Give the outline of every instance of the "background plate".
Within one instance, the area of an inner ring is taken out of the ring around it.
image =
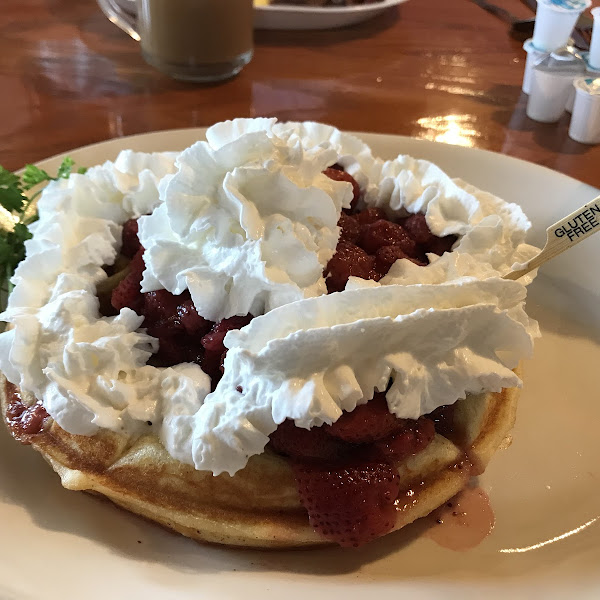
[[[600,358],[600,282],[597,275],[600,236],[594,236],[549,264],[531,287],[527,311],[540,322],[544,337],[537,343],[535,359],[525,364],[525,385],[511,447],[497,454],[479,483],[488,493],[497,518],[495,530],[479,547],[464,553],[445,550],[421,535],[422,527],[416,524],[355,551],[337,549],[273,552],[237,550],[197,544],[131,515],[102,500],[62,489],[57,477],[37,453],[12,441],[0,426],[0,599],[46,598],[54,600],[84,596],[88,600],[118,598],[225,600],[231,598],[270,600],[330,599],[332,593],[348,599],[388,593],[417,600],[423,598],[545,598],[600,598],[600,455],[598,377]],[[390,159],[401,152],[432,160],[452,175],[459,176],[510,201],[521,204],[534,224],[530,241],[541,244],[546,226],[593,198],[599,191],[546,168],[493,153],[394,136],[359,134],[379,155]],[[90,166],[115,157],[121,148],[149,151],[181,149],[203,136],[204,129],[159,132],[114,140],[68,152],[81,165]],[[51,172],[61,160],[60,156],[38,163]]]
[[[280,5],[269,5],[265,6],[255,5],[254,10],[254,26],[258,29],[277,29],[298,30],[338,28],[351,25],[365,21],[381,13],[389,8],[405,2],[407,0],[384,0],[371,4],[335,7],[323,7]]]

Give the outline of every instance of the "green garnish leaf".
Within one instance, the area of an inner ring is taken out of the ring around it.
[[[20,190],[19,188],[13,187],[6,188],[0,188],[0,204],[9,212],[17,211],[18,212],[22,210],[23,206],[27,199]]]
[[[10,212],[21,210],[26,199],[23,193],[20,180],[18,176],[0,166],[0,205]]]
[[[45,171],[32,164],[28,164],[25,168],[24,173],[22,177],[23,185],[23,190],[28,190],[43,182],[52,180],[52,177]]]
[[[57,178],[68,178],[70,175],[74,164],[74,160],[67,156],[63,160],[58,170],[57,174]]]
[[[0,166],[0,188],[5,189],[11,187],[20,187],[20,181],[19,177],[10,171],[6,170],[4,167]]]

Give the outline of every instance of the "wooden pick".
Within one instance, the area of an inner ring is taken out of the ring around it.
[[[541,252],[534,257],[521,269],[510,272],[503,276],[504,279],[516,280],[587,238],[600,231],[600,196],[547,228],[547,236],[546,243]]]

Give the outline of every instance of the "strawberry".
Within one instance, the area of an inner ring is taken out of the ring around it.
[[[405,258],[418,265],[419,266],[426,266],[429,262],[427,258],[424,254],[418,257],[414,257],[407,255],[399,246],[382,246],[377,250],[375,268],[381,276],[385,275],[396,261],[396,260]]]
[[[202,350],[197,341],[193,344],[188,336],[183,331],[172,328],[168,322],[163,322],[162,324],[148,327],[147,330],[148,334],[158,339],[159,343],[159,347],[158,351],[152,358],[152,365],[165,367],[175,365],[186,362],[195,362]]]
[[[192,300],[189,299],[182,302],[177,306],[177,312],[178,318],[184,328],[189,335],[203,335],[207,333],[214,324],[212,322],[205,319],[198,314]]]
[[[357,243],[362,248],[369,254],[374,254],[381,248],[387,246],[396,246],[402,249],[404,253],[410,256],[415,256],[417,252],[416,243],[408,234],[401,225],[382,219],[361,228],[361,234]]]
[[[354,178],[349,174],[344,171],[337,168],[329,167],[323,172],[326,176],[335,181],[341,181],[348,182],[352,184],[353,192],[353,199],[351,203],[351,210],[353,210],[356,206],[360,197],[360,188],[358,184]],[[336,167],[340,167],[337,164]]]
[[[401,224],[411,237],[419,244],[426,245],[438,238],[436,238],[429,228],[426,221],[425,215],[421,213],[416,213],[410,215],[401,221]]]
[[[309,430],[295,426],[293,420],[286,420],[278,426],[277,430],[270,435],[271,447],[278,453],[295,458],[337,460],[352,452],[352,447],[340,440],[334,438],[327,434],[324,427],[314,427]]]
[[[401,430],[382,440],[375,442],[374,445],[377,454],[394,463],[400,462],[426,448],[433,439],[435,435],[435,427],[433,421],[425,417],[421,417],[417,420],[403,419],[398,419],[404,424]]]
[[[379,220],[386,220],[387,218],[385,213],[382,208],[373,207],[369,207],[364,210],[360,212],[355,214],[355,218],[361,226],[369,225]]]
[[[138,223],[137,219],[130,219],[123,224],[122,235],[122,241],[121,254],[131,259],[138,251],[141,246],[138,236]]]
[[[144,302],[143,313],[146,318],[145,326],[159,323],[167,320],[174,321],[178,321],[177,309],[181,300],[181,296],[176,296],[164,289],[161,289],[143,294]],[[179,322],[172,324],[176,328],[184,328]]]
[[[324,272],[327,288],[329,293],[339,291],[343,291],[350,276],[354,276],[369,280],[376,273],[375,268],[375,261],[374,257],[367,254],[364,250],[353,244],[343,240],[338,243],[336,252],[329,261]]]
[[[355,244],[360,234],[360,226],[355,217],[341,212],[337,225],[341,228],[341,231],[339,241],[344,241]]]
[[[140,289],[142,274],[145,268],[143,257],[144,248],[141,246],[129,264],[129,273],[117,286],[113,291],[111,297],[111,304],[116,310],[120,310],[125,307],[129,307],[140,314],[144,301]]]
[[[344,413],[336,422],[331,425],[322,427],[331,435],[344,441],[354,443],[370,443],[387,437],[403,429],[405,421],[396,417],[390,413],[385,397],[385,391],[374,394],[374,398],[365,404],[357,406],[353,411]]]
[[[205,350],[201,365],[203,370],[210,375],[214,382],[220,378],[223,372],[223,363],[227,350],[224,345],[224,338],[227,332],[234,329],[240,329],[249,323],[254,317],[250,314],[242,316],[233,316],[222,320],[214,324],[210,332],[205,335],[201,338],[201,344]]]
[[[308,513],[311,526],[322,535],[344,547],[357,547],[387,533],[394,527],[396,520],[396,510],[394,504],[399,492],[400,486],[399,476],[393,467],[385,463],[374,461],[356,461],[351,464],[329,463],[313,463],[293,461],[293,467],[297,482],[300,499]]]
[[[252,315],[246,315],[244,316],[233,316],[222,320],[216,323],[208,333],[202,337],[201,342],[202,346],[209,352],[221,355],[226,349],[224,345],[224,337],[229,330],[240,329],[249,323],[253,317]]]

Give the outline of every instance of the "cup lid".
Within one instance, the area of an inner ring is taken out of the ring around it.
[[[586,64],[581,55],[576,54],[571,50],[565,47],[557,50],[549,54],[535,65],[535,69],[554,73],[558,75],[576,75],[585,72],[586,68]]]
[[[588,95],[595,96],[600,96],[600,77],[596,78],[590,77],[579,77],[574,80],[574,85],[577,90]]]
[[[569,12],[578,11],[580,12],[590,7],[592,2],[589,0],[538,0],[538,4],[543,4],[555,10]]]
[[[528,54],[531,53],[537,54],[541,56],[544,56],[549,54],[549,52],[545,50],[541,50],[535,47],[533,43],[533,38],[528,38],[523,44],[523,48]]]

